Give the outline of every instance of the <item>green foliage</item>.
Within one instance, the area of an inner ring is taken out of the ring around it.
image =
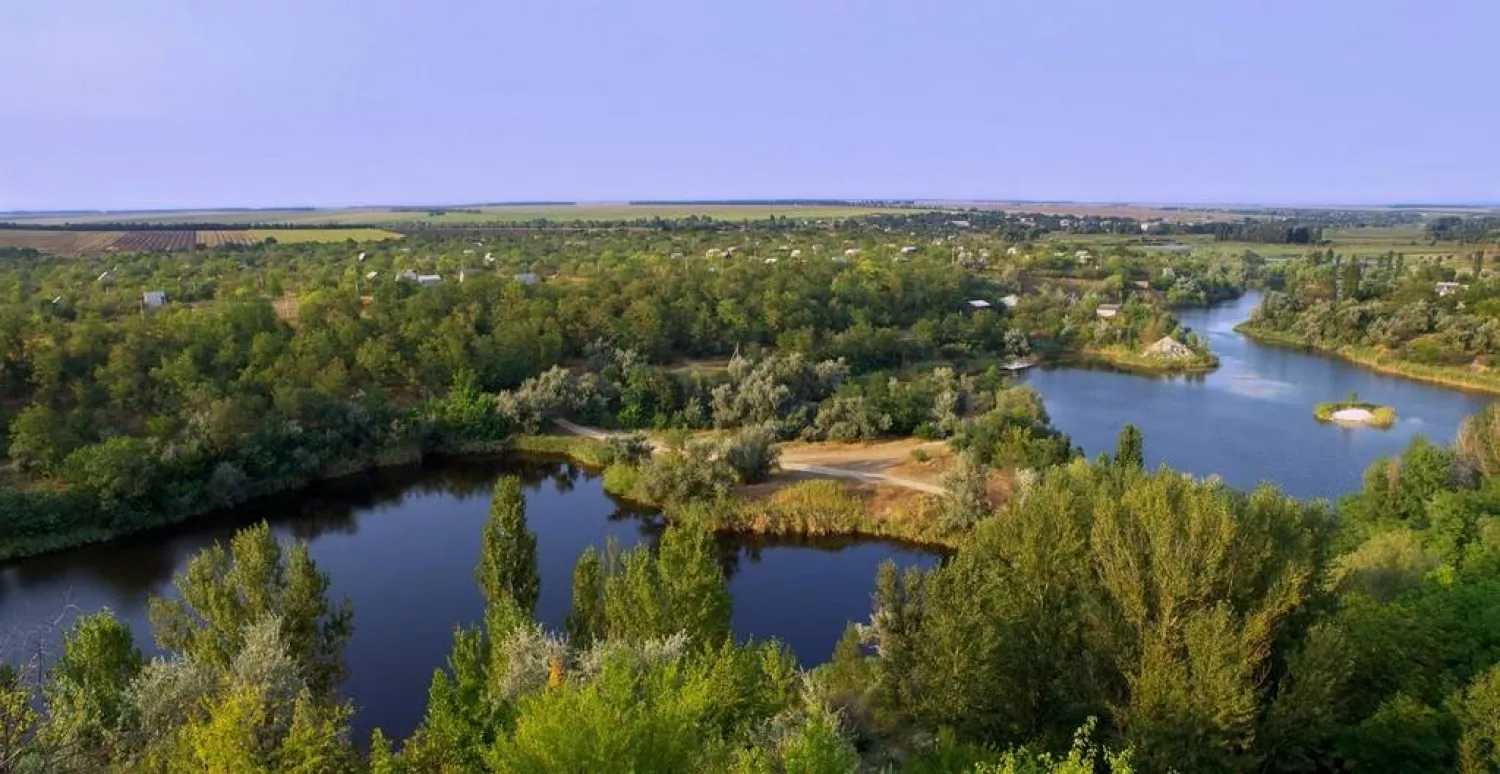
[[[776,444],[776,435],[771,428],[764,426],[743,428],[725,442],[719,455],[734,471],[739,481],[746,484],[760,483],[768,478],[779,460],[779,449]]]
[[[1116,753],[1102,748],[1092,741],[1094,722],[1091,718],[1080,727],[1067,754],[1061,758],[1045,753],[1036,753],[1026,749],[1010,750],[1003,754],[997,762],[977,765],[972,774],[1097,774],[1102,771],[1108,774],[1132,774],[1135,770],[1130,752]]]
[[[638,642],[684,633],[692,643],[713,647],[729,636],[730,600],[723,573],[718,564],[712,535],[693,522],[682,522],[669,527],[664,534],[657,555],[642,545],[622,553],[612,543],[603,560],[602,631],[606,639]],[[575,588],[575,598],[587,596],[587,590]]]
[[[507,476],[498,480],[493,488],[491,511],[482,533],[480,559],[476,572],[476,579],[487,603],[493,605],[506,603],[515,605],[522,614],[529,617],[533,614],[540,594],[540,585],[536,555],[536,536],[527,529],[524,496],[519,478]]]
[[[725,497],[737,479],[736,471],[717,451],[713,445],[703,442],[691,442],[679,450],[669,450],[656,456],[642,468],[641,490],[649,502],[672,505],[707,499],[713,499]],[[774,451],[767,451],[758,458],[763,461]],[[745,463],[754,462],[747,456]],[[746,453],[755,451],[747,448]]]
[[[111,611],[106,609],[75,622],[66,637],[63,655],[52,668],[44,692],[48,720],[39,733],[37,741],[43,748],[74,751],[80,769],[85,761],[99,767],[107,763],[128,706],[127,690],[142,668],[143,661],[129,630],[115,619]]]
[[[566,620],[566,631],[570,643],[577,647],[588,647],[603,636],[606,628],[603,605],[604,577],[599,553],[590,545],[579,558],[574,569],[572,591],[572,606]]]
[[[274,616],[280,623],[280,631],[316,696],[326,696],[336,688],[344,673],[342,651],[352,631],[352,609],[347,601],[337,606],[326,598],[328,579],[312,562],[304,543],[284,551],[264,523],[240,531],[231,539],[228,549],[218,543],[195,556],[175,582],[178,598],[151,597],[149,614],[158,644],[164,649],[209,665],[225,667],[241,649],[248,626]]]
[[[736,749],[748,741],[756,723],[790,707],[787,658],[768,646],[742,648],[727,644],[695,655],[681,654],[645,658],[628,650],[597,654],[599,663],[551,688],[527,693],[519,698],[512,730],[496,739],[483,755],[486,767],[499,771],[671,772],[728,770]],[[826,752],[826,745],[814,739],[788,744],[788,760],[815,764]],[[827,771],[819,768],[798,768],[802,771]]]
[[[962,451],[971,451],[983,463],[993,467],[1017,469],[1039,469],[1064,463],[1077,454],[1068,437],[1053,428],[1038,395],[1030,387],[1010,387],[997,393],[994,407],[965,426],[953,440],[954,447]]]
[[[1126,423],[1120,433],[1114,458],[1115,464],[1121,468],[1138,471],[1144,469],[1144,444],[1142,434],[1133,424]]]
[[[994,513],[994,506],[989,493],[989,468],[972,448],[957,456],[953,467],[941,477],[940,483],[948,492],[940,515],[944,525],[951,530],[966,529]]]
[[[1476,678],[1464,692],[1460,700],[1459,717],[1462,735],[1459,744],[1459,771],[1463,774],[1486,774],[1500,769],[1500,664]]]

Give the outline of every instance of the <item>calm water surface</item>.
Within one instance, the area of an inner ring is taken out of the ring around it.
[[[663,525],[652,512],[628,509],[604,494],[600,479],[570,464],[509,461],[449,462],[440,467],[391,469],[319,487],[296,498],[169,531],[32,559],[0,569],[0,633],[29,636],[32,645],[56,641],[42,623],[107,606],[132,626],[148,648],[147,596],[171,592],[171,579],[196,552],[218,540],[227,540],[239,526],[267,518],[280,539],[307,539],[313,559],[331,578],[331,595],[353,600],[356,626],[346,654],[350,672],[344,693],[357,705],[356,731],[362,739],[376,726],[404,738],[421,718],[433,670],[444,665],[454,626],[478,622],[484,605],[473,578],[482,526],[487,518],[493,481],[504,473],[520,474],[526,483],[528,524],[536,534],[541,587],[538,619],[559,630],[570,605],[572,567],[586,546],[602,548],[610,537],[627,546],[658,539]],[[877,565],[889,558],[904,566],[932,567],[938,559],[928,553],[885,542],[722,541],[719,547],[734,599],[732,625],[741,639],[781,639],[808,665],[826,660],[848,620],[867,620]]]
[[[1143,430],[1148,464],[1162,463],[1199,475],[1218,474],[1235,487],[1248,488],[1269,480],[1295,496],[1332,498],[1360,487],[1363,470],[1380,456],[1398,453],[1419,433],[1441,443],[1451,442],[1465,417],[1482,409],[1492,398],[1375,373],[1344,361],[1294,349],[1258,344],[1233,331],[1259,303],[1259,294],[1249,294],[1213,308],[1179,312],[1181,322],[1207,338],[1222,365],[1210,374],[1156,378],[1103,370],[1064,368],[1032,370],[1023,378],[1042,394],[1053,421],[1091,456],[1113,450],[1120,428],[1128,421]],[[1312,412],[1317,403],[1344,398],[1353,389],[1364,400],[1395,407],[1399,420],[1390,430],[1317,423]]]

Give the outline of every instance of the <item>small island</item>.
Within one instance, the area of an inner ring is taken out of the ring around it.
[[[1315,415],[1318,421],[1363,425],[1385,429],[1390,427],[1395,423],[1396,415],[1394,408],[1360,401],[1356,393],[1351,392],[1347,400],[1319,403],[1315,409]]]
[[[1142,349],[1137,349],[1118,345],[1109,347],[1090,347],[1083,350],[1084,355],[1101,360],[1121,369],[1143,373],[1202,372],[1211,371],[1218,367],[1219,361],[1200,340],[1193,339],[1193,347],[1169,335]]]

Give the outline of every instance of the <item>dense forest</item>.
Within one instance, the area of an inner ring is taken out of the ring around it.
[[[558,414],[624,428],[725,428],[715,403],[734,370],[691,367],[696,360],[800,358],[833,374],[814,384],[797,370],[766,366],[757,389],[801,396],[810,426],[826,400],[831,411],[874,412],[862,435],[913,432],[919,410],[892,402],[932,400],[936,392],[891,390],[944,362],[978,373],[1012,359],[1098,350],[1128,354],[1171,334],[1208,357],[1199,337],[1179,328],[1166,303],[1206,301],[1203,288],[1236,288],[1226,268],[1183,261],[1170,277],[1138,267],[1145,258],[1120,257],[1068,270],[990,266],[985,242],[889,248],[874,238],[823,229],[785,239],[773,231],[727,241],[715,234],[614,232],[422,239],[364,245],[258,245],[83,261],[17,256],[0,268],[0,404],[12,474],[0,493],[0,556],[30,553],[172,521],[364,467],[466,449],[493,449]],[[1165,293],[1124,281],[1133,270],[1170,289]],[[1099,317],[1099,305],[1123,302],[1113,318]],[[166,297],[158,307],[142,300],[153,290]],[[780,437],[794,437],[805,428],[789,422]],[[438,278],[430,287],[414,280],[418,273]]]

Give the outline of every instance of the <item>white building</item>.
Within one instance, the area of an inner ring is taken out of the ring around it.
[[[1466,290],[1468,286],[1457,282],[1439,282],[1435,284],[1436,293],[1440,296],[1448,296]]]
[[[159,308],[167,303],[167,298],[165,292],[160,290],[147,291],[143,295],[143,305],[149,309]]]
[[[1001,303],[1008,308],[1015,308],[1019,303],[1020,299],[1018,295],[1014,294],[1009,294],[999,299]]]

